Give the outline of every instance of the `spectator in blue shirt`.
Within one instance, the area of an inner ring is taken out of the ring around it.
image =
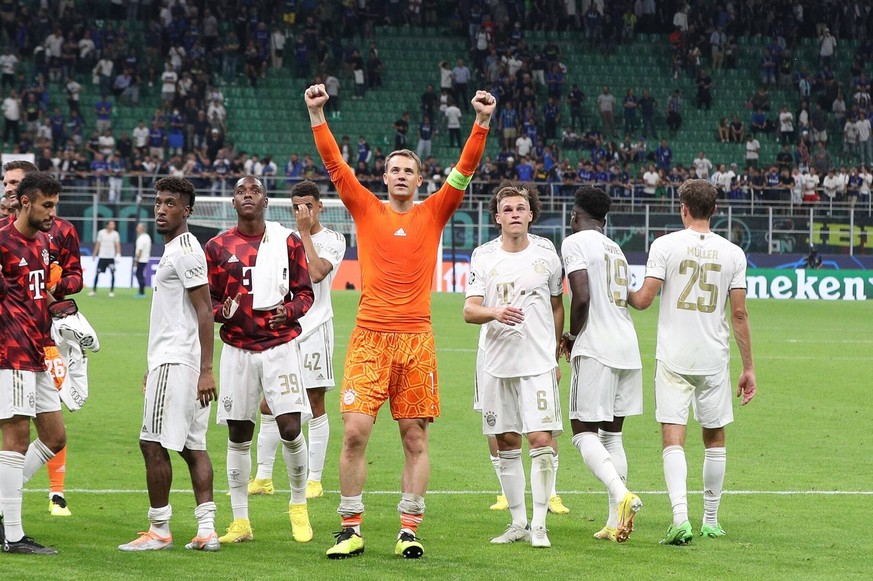
[[[95,104],[96,122],[95,126],[99,133],[103,134],[106,129],[110,129],[112,125],[111,119],[113,106],[112,102],[105,97],[101,97]]]
[[[549,96],[546,103],[543,107],[543,117],[545,138],[548,140],[554,140],[557,136],[557,129],[560,118],[560,109],[559,105],[553,97]]]
[[[656,150],[656,155],[657,167],[667,172],[670,171],[672,164],[672,158],[673,154],[671,148],[670,148],[666,139],[662,139],[659,146]]]
[[[285,181],[288,186],[292,186],[296,183],[302,180],[303,163],[301,162],[297,153],[292,153],[288,161],[285,166],[285,173],[286,179]]]

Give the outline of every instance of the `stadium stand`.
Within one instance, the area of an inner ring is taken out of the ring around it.
[[[738,164],[732,185],[725,186],[726,196],[748,198],[753,190],[763,198],[762,174],[746,171],[746,144],[716,139],[717,121],[737,117],[748,134],[752,123],[751,99],[764,80],[768,84],[770,132],[758,134],[760,167],[772,165],[781,149],[777,115],[783,105],[794,114],[794,130],[789,140],[793,168],[816,167],[820,176],[835,165],[844,184],[837,197],[850,197],[852,166],[871,163],[869,149],[843,146],[843,121],[833,104],[837,87],[845,94],[846,119],[870,117],[869,84],[863,72],[873,50],[866,33],[870,10],[846,6],[824,13],[816,2],[742,2],[685,9],[684,3],[658,3],[655,15],[631,2],[610,2],[601,15],[595,8],[583,14],[543,2],[532,2],[526,12],[515,2],[386,3],[219,1],[160,2],[100,5],[80,0],[46,4],[31,0],[5,8],[0,39],[8,48],[1,57],[4,103],[12,98],[7,89],[17,89],[22,118],[18,141],[5,140],[14,127],[4,128],[5,151],[48,151],[44,164],[60,174],[70,186],[96,189],[112,202],[111,174],[123,176],[123,185],[141,185],[157,174],[175,173],[191,177],[200,188],[226,194],[229,177],[248,171],[276,172],[272,185],[281,186],[289,155],[297,154],[301,164],[290,177],[323,177],[315,153],[300,96],[304,87],[333,74],[340,82],[341,113],[329,119],[335,134],[349,136],[352,149],[363,135],[374,151],[367,170],[394,146],[394,121],[409,110],[408,147],[416,147],[422,95],[428,84],[440,88],[439,62],[464,59],[474,72],[471,87],[485,87],[505,97],[507,85],[522,118],[524,75],[533,77],[536,132],[541,137],[547,130],[543,112],[553,71],[564,80],[553,96],[561,114],[554,138],[532,148],[532,178],[545,182],[602,181],[614,164],[616,181],[639,189],[650,162],[664,167],[660,188],[685,176],[682,171],[670,175],[669,166],[687,168],[701,150],[714,166]],[[494,168],[479,178],[520,177],[515,167],[523,160],[513,146],[502,153],[497,126],[487,149]],[[112,106],[110,119],[119,162],[99,162],[96,109],[106,94]],[[667,138],[673,159],[660,165],[653,136],[642,143],[641,97],[646,90],[654,98],[653,126],[659,138]],[[615,134],[601,141],[597,97],[606,85],[615,97]],[[444,128],[434,135],[428,172],[438,173],[456,158]],[[141,119],[148,129],[156,117],[165,127],[156,147],[135,148],[126,143]],[[81,137],[74,140],[65,79],[68,73],[80,84]],[[570,129],[569,88],[575,84],[585,93],[580,126]],[[697,69],[707,70],[712,82],[711,107],[697,108]],[[681,98],[682,125],[675,133],[666,127],[667,103],[676,90]],[[635,90],[637,113],[625,147],[623,104],[629,88]],[[212,95],[219,95],[226,120],[211,119]],[[95,67],[104,57],[114,64],[113,74],[101,79]],[[811,126],[815,120],[830,133],[822,153],[815,155],[822,132]],[[834,31],[834,55],[823,55],[823,39]],[[117,77],[126,67],[132,71],[129,92]],[[772,80],[764,74],[767,53],[773,54]],[[207,132],[195,120],[198,109],[207,114]],[[854,185],[862,197],[869,189],[862,179]],[[28,112],[29,93],[38,105],[32,115]],[[800,188],[786,182],[779,196]],[[583,165],[594,157],[590,179]],[[355,67],[365,72],[356,88]],[[162,79],[168,61],[174,74]],[[810,128],[800,127],[804,116],[810,116]],[[437,111],[434,126],[441,130],[441,113]],[[52,133],[53,119],[60,129],[61,136]],[[137,190],[122,189],[122,199]]]

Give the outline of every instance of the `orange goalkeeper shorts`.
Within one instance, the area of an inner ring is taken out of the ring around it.
[[[409,333],[377,332],[356,327],[352,333],[346,359],[341,395],[340,409],[342,413],[362,413],[375,417],[386,400],[390,400],[390,409],[394,419],[426,418],[431,419],[440,416],[440,409],[435,344],[433,332]]]
[[[52,374],[56,389],[60,390],[65,378],[67,374],[67,369],[65,363],[56,346],[44,347],[45,353],[45,361],[47,369]]]

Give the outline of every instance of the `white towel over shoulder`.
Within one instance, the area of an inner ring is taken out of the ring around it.
[[[253,309],[258,310],[272,310],[283,303],[289,289],[289,264],[287,246],[287,238],[293,231],[276,222],[267,221],[264,236],[259,247],[252,279]]]

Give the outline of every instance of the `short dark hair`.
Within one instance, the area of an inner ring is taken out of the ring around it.
[[[194,186],[189,180],[177,177],[165,177],[160,179],[155,183],[154,188],[156,192],[166,191],[188,197],[188,206],[193,209],[196,195]]]
[[[33,195],[38,191],[45,196],[52,197],[60,194],[61,188],[60,182],[48,172],[34,171],[26,174],[19,184],[17,191],[17,197],[19,201],[25,196],[32,200],[37,196]]]
[[[709,219],[713,215],[715,211],[718,192],[715,186],[707,180],[703,179],[691,179],[685,181],[678,189],[680,202],[686,206],[692,218],[697,219]]]
[[[412,160],[416,163],[416,167],[418,174],[422,174],[422,163],[420,159],[416,153],[408,149],[398,149],[400,150],[395,150],[388,154],[388,155],[385,159],[385,167],[387,168],[389,162],[392,158],[397,157],[405,157]]]
[[[598,187],[590,186],[582,186],[576,191],[575,196],[574,205],[578,208],[584,211],[592,218],[599,221],[603,221],[610,210],[611,206],[611,198],[604,190]]]
[[[520,184],[507,181],[503,181],[496,189],[489,203],[489,211],[493,217],[498,213],[498,205],[500,201],[507,197],[518,196],[525,198],[528,202],[532,213],[532,223],[536,222],[542,210],[542,206],[536,186],[531,184]]]
[[[301,197],[312,196],[316,202],[320,200],[320,190],[316,183],[309,180],[304,180],[297,183],[291,188],[290,193],[291,197],[297,196]]]
[[[29,161],[23,160],[12,160],[3,165],[3,171],[6,172],[12,170],[18,169],[23,170],[25,174],[38,171],[38,169],[36,165]]]

